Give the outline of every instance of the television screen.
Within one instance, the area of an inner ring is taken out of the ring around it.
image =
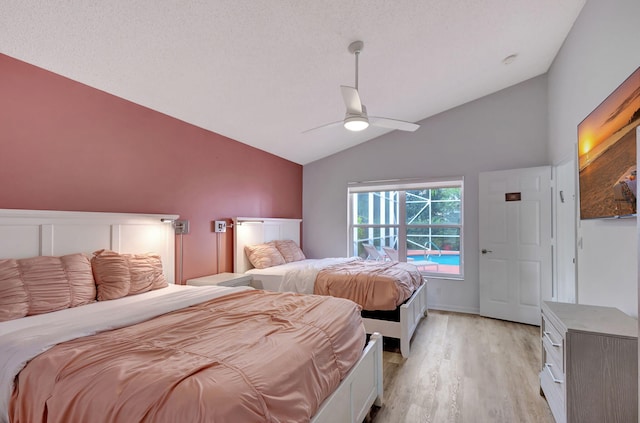
[[[636,158],[636,127],[640,125],[640,67],[630,76],[578,125],[578,152],[580,207],[580,219],[586,219],[631,216],[636,214],[636,183],[637,179]]]

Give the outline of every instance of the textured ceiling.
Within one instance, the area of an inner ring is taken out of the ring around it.
[[[546,72],[586,0],[350,0],[216,0],[204,1],[132,0],[69,0],[65,1],[1,0],[0,5],[0,52],[158,111],[304,165],[383,134],[385,130],[371,128],[356,134],[339,127],[303,134],[304,130],[344,118],[344,108],[339,85],[354,85],[354,59],[346,47],[354,40],[364,40],[365,46],[360,58],[360,95],[370,114],[415,122]],[[503,58],[517,53],[516,61],[505,66]],[[419,131],[405,136],[420,137]]]

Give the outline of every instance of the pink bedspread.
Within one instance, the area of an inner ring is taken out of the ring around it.
[[[412,294],[423,282],[422,276],[416,266],[401,262],[354,261],[330,266],[320,271],[317,276],[314,288],[314,293],[320,295],[328,295],[336,297],[351,299],[357,303],[365,310],[393,310],[409,298]]]
[[[358,306],[352,302],[337,298],[251,290],[236,293],[163,315],[136,325],[62,343],[33,359],[18,376],[10,405],[10,418],[13,423],[59,422],[307,422],[322,402],[336,387],[362,353],[365,342],[365,333]]]

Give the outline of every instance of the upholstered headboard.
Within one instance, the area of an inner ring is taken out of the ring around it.
[[[245,245],[259,244],[275,240],[284,240],[289,239],[294,241],[299,244],[300,240],[300,227],[302,220],[298,219],[270,218],[255,218],[237,217],[233,219],[234,223],[234,273],[243,273],[253,268],[244,251]]]
[[[169,283],[174,283],[175,267],[175,232],[171,224],[163,223],[161,219],[176,220],[178,215],[140,214],[108,213],[89,212],[0,209],[0,258],[24,258],[38,256],[58,256],[75,253],[83,253],[90,254],[97,250],[108,249],[122,253],[156,253],[161,256],[165,277]]]

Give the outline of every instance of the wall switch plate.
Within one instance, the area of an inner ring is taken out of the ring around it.
[[[215,221],[214,228],[215,233],[226,232],[226,221]]]

